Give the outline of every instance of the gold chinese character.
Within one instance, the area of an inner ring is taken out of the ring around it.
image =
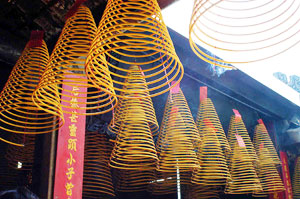
[[[69,168],[68,167],[68,172],[66,173],[68,180],[71,180],[73,175],[75,174],[74,169],[73,167]]]
[[[71,165],[76,162],[74,158],[73,157],[72,153],[70,153],[70,158],[67,159],[67,164],[69,164],[69,166],[73,166]]]
[[[71,108],[79,108],[77,98],[72,98],[70,102]]]
[[[69,184],[68,182],[65,186],[66,190],[66,194],[69,196],[72,196],[72,189],[74,186],[71,182]]]
[[[72,111],[72,115],[69,117],[71,121],[72,122],[78,123],[77,122],[77,117],[78,119],[77,112],[76,111]]]
[[[74,124],[73,124],[69,126],[70,134],[71,137],[76,137],[77,126]]]
[[[68,139],[68,149],[71,150],[76,151],[76,145],[77,139]]]
[[[75,86],[75,87],[72,88],[72,91],[74,91],[74,95],[77,96],[78,94],[79,93],[75,91],[79,91],[79,88]]]

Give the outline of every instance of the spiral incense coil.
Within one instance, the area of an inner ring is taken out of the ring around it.
[[[264,198],[268,197],[268,193],[267,195],[266,193],[262,191],[263,192],[257,193],[253,193],[252,196],[254,198]]]
[[[32,101],[32,94],[46,66],[49,56],[46,44],[43,40],[43,31],[33,31],[30,39],[14,67],[0,95],[0,121],[2,124],[0,128],[5,131],[14,133],[29,134],[35,134],[52,132],[54,128],[58,128],[54,120],[55,118],[47,113],[38,109]],[[6,141],[1,138],[1,140],[19,146],[23,146],[23,144],[19,144]]]
[[[33,99],[37,105],[46,111],[58,116],[63,120],[63,113],[67,113],[72,114],[72,111],[77,110],[77,114],[82,115],[93,115],[105,113],[112,110],[116,104],[117,99],[101,91],[87,80],[84,65],[91,43],[94,38],[96,31],[96,26],[92,15],[89,9],[81,4],[73,15],[67,19],[66,23],[58,40],[51,56],[46,70],[42,76],[37,88],[34,93]],[[62,85],[62,86],[55,89],[57,85]]]
[[[169,114],[166,126],[163,125],[164,131],[160,133],[158,140],[159,145],[158,149],[159,159],[158,170],[165,172],[173,172],[178,169],[181,171],[190,171],[195,168],[199,167],[195,149],[192,143],[185,130],[185,123],[177,107],[173,107]]]
[[[109,165],[114,168],[120,169],[131,170],[150,170],[155,169],[158,160],[154,143],[150,128],[147,120],[145,119],[147,118],[145,113],[141,106],[140,100],[136,98],[133,98],[124,113],[124,117],[119,131],[111,156]]]
[[[294,198],[300,198],[300,156],[298,156],[296,160],[296,163],[294,169],[293,181],[292,182],[293,194]]]
[[[171,122],[176,125],[176,129],[178,130],[175,131],[180,131],[185,134],[185,135],[192,143],[195,149],[196,148],[198,147],[201,140],[198,130],[188,105],[184,95],[178,84],[171,91],[168,96],[167,101],[165,107],[163,118],[160,128],[160,138],[157,143],[157,147],[158,153],[163,144],[161,141],[164,141],[164,137],[167,133],[167,128],[175,128],[175,127],[171,127]],[[177,110],[180,117],[177,117],[171,116],[171,112],[174,107],[179,110]],[[172,119],[172,121],[168,120]]]
[[[141,171],[137,170],[118,170],[117,175],[117,179],[116,190],[120,192],[137,192],[146,191],[148,187],[149,184],[154,181],[155,175],[155,170],[145,170]]]
[[[7,148],[5,157],[6,157],[8,164],[8,166],[14,169],[25,170],[32,170],[34,162],[34,158],[35,146],[36,135],[28,135],[12,134],[11,136],[11,140],[15,143],[24,143],[24,147],[20,147],[12,145],[8,145]]]
[[[189,36],[190,46],[197,56],[207,62],[221,67],[230,68],[230,64],[255,62],[264,60],[275,56],[286,51],[296,45],[300,42],[299,38],[300,22],[299,24],[300,5],[300,1],[271,1],[267,0],[259,1],[245,1],[241,0],[233,1],[220,0],[216,1],[208,0],[195,0],[189,30]],[[203,49],[205,49],[223,57],[228,57],[225,61],[212,55]]]
[[[202,133],[203,137],[200,149],[198,153],[199,161],[201,168],[194,170],[192,178],[192,183],[197,184],[208,186],[216,185],[225,185],[230,176],[226,160],[219,141],[217,135],[216,137],[216,132],[213,126],[206,126],[201,133]]]
[[[284,191],[285,189],[280,176],[279,175],[278,171],[274,163],[273,158],[269,152],[268,147],[267,149],[264,145],[260,145],[259,152],[259,160],[257,163],[256,167],[257,173],[261,183],[263,190],[263,192],[270,194],[272,193]]]
[[[150,183],[148,189],[148,191],[152,193],[152,195],[161,195],[172,194],[177,192],[177,185],[178,181],[180,181],[180,185],[186,185],[190,184],[191,174],[191,172],[181,172],[179,173],[180,179],[177,179],[177,175],[176,171],[174,172],[161,172],[157,171],[155,174],[155,180]]]
[[[206,99],[200,101],[200,103],[197,116],[196,123],[198,127],[200,134],[203,140],[203,136],[202,132],[204,128],[206,128],[204,121],[206,119],[210,120],[210,121],[213,125],[216,131],[216,134],[223,150],[226,152],[230,151],[230,147],[228,142],[224,131],[221,123],[218,116],[213,103],[210,98],[206,98]]]
[[[111,153],[112,147],[105,134],[101,134],[98,132],[89,132],[86,134],[85,143],[84,166],[83,181],[83,198],[98,198],[103,195],[115,196],[114,192],[114,188],[112,182],[112,178],[110,168],[108,165],[110,153]]]
[[[116,95],[121,98],[125,98],[128,96],[121,94],[129,91],[123,88],[126,83],[124,79],[129,78],[125,75],[133,70],[129,69],[131,65],[136,65],[140,66],[145,76],[146,84],[151,97],[159,95],[168,91],[177,84],[171,85],[172,80],[179,83],[183,76],[183,67],[176,53],[166,26],[163,21],[160,9],[156,0],[143,0],[139,1],[133,0],[124,1],[116,0],[109,0],[100,22],[96,36],[94,40],[86,62],[86,69],[88,77],[98,88],[112,95]],[[111,90],[115,89],[116,93]]]
[[[219,193],[220,195],[220,188],[215,186],[207,186],[191,184],[192,185],[189,185],[185,195],[186,195],[186,199],[218,199],[220,198]]]
[[[234,115],[231,118],[229,126],[228,135],[228,140],[231,147],[232,148],[237,142],[235,134],[236,134],[240,135],[245,143],[249,157],[250,158],[254,161],[257,161],[257,155],[254,149],[253,143],[252,143],[246,128],[243,121],[241,117],[238,117]]]
[[[126,112],[125,108],[126,109],[128,108],[128,104],[130,104],[132,99],[136,97],[141,98],[140,103],[141,107],[145,113],[146,118],[145,118],[148,123],[153,136],[157,135],[158,133],[159,128],[155,112],[153,105],[152,100],[150,97],[146,82],[138,66],[134,65],[133,65],[129,68],[133,71],[127,73],[128,79],[124,80],[126,81],[126,85],[124,85],[124,89],[128,90],[128,92],[126,93],[122,93],[122,95],[126,95],[129,97],[127,98],[121,98],[114,112],[114,117],[111,121],[110,126],[109,124],[108,129],[112,132],[116,134],[119,132],[122,121],[125,117],[122,117],[122,113]],[[148,96],[149,97],[144,97],[144,96]]]
[[[230,157],[230,171],[231,177],[227,182],[225,189],[225,193],[228,194],[246,194],[250,193],[261,192],[262,191],[262,187],[253,165],[253,161],[252,157],[248,155],[248,152],[246,147],[242,147],[237,144],[234,144],[236,145],[232,147],[232,149]]]
[[[265,126],[262,121],[262,123],[258,124],[255,128],[254,136],[253,141],[254,146],[259,157],[260,150],[259,147],[263,144],[264,147],[267,148],[273,160],[273,161],[276,165],[280,165],[281,163],[281,162],[278,155],[276,150],[271,139],[267,130]]]

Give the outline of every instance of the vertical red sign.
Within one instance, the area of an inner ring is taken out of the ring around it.
[[[293,199],[292,188],[291,182],[289,169],[288,162],[287,154],[284,152],[280,151],[280,156],[282,163],[282,175],[285,188],[285,199]]]
[[[206,86],[202,86],[201,88],[200,86],[200,102],[206,99],[207,99],[207,87]]]
[[[70,93],[66,91],[61,91],[65,94],[71,96],[69,97],[62,95],[62,104],[72,108],[63,107],[63,111],[71,112],[69,114],[64,112],[65,124],[59,129],[58,138],[57,149],[56,162],[54,192],[54,199],[78,199],[82,198],[83,169],[84,159],[85,128],[86,120],[86,116],[78,114],[86,111],[83,109],[81,110],[77,108],[84,106],[83,104],[86,100],[86,96],[87,88],[76,86],[70,86],[64,84],[62,89],[71,90],[74,92]],[[76,76],[67,76],[71,78],[76,78]],[[68,101],[68,105],[64,100]]]

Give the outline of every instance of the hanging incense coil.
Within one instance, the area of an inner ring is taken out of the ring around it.
[[[150,128],[147,120],[147,116],[141,106],[140,100],[134,97],[127,106],[127,108],[124,113],[119,133],[118,132],[117,137],[111,156],[109,165],[114,168],[120,169],[131,170],[150,170],[155,169],[158,160],[154,143]]]
[[[255,128],[254,136],[253,141],[254,146],[259,157],[261,155],[259,154],[261,150],[258,148],[262,145],[266,148],[267,148],[269,153],[271,156],[273,160],[274,164],[279,165],[281,164],[281,162],[278,155],[276,150],[271,139],[267,130],[262,120],[258,120],[261,122]]]
[[[94,38],[96,31],[96,26],[91,12],[87,7],[80,5],[75,13],[67,19],[66,23],[58,40],[51,56],[46,70],[42,76],[37,88],[34,93],[33,99],[38,106],[46,111],[58,116],[64,122],[63,113],[67,113],[72,114],[72,111],[77,110],[77,114],[82,115],[93,115],[105,113],[111,111],[114,107],[116,105],[117,99],[101,91],[91,83],[86,77],[84,65],[91,43]],[[70,10],[74,13],[74,8]]]
[[[141,171],[137,170],[118,170],[117,173],[117,179],[116,190],[120,192],[137,192],[146,191],[148,187],[149,184],[154,181],[155,175],[155,170],[145,170]]]
[[[47,113],[38,109],[32,101],[32,94],[37,85],[42,74],[46,67],[49,58],[48,51],[46,44],[43,40],[43,31],[33,31],[30,39],[14,67],[5,86],[0,95],[0,121],[2,124],[0,128],[7,132],[26,134],[35,134],[52,132],[54,129],[58,128],[55,118]],[[23,146],[23,144],[15,144],[18,146]],[[7,141],[5,141],[13,145],[14,143]],[[4,141],[1,137],[2,142]]]
[[[109,0],[100,22],[96,36],[94,40],[86,62],[86,69],[88,77],[98,88],[112,95],[116,95],[121,98],[125,98],[128,96],[121,94],[129,91],[124,88],[127,73],[132,72],[130,65],[136,65],[140,66],[145,76],[146,84],[151,97],[163,94],[176,85],[171,85],[172,80],[179,83],[183,76],[183,67],[176,53],[166,26],[163,21],[160,9],[156,0],[145,0],[139,1],[131,0],[127,1]]]
[[[294,172],[292,184],[293,195],[296,199],[300,198],[300,156],[298,156],[296,160],[296,163],[294,168]]]
[[[219,193],[220,195],[220,188],[215,186],[207,186],[191,184],[190,186],[189,184],[186,195],[186,199],[218,199],[220,198]]]
[[[278,55],[299,44],[299,34],[300,26],[299,22],[300,6],[300,2],[296,1],[254,1],[230,1],[194,0],[194,6],[189,28],[189,39],[190,45],[195,54],[206,62],[222,67],[231,68],[231,64],[255,62],[264,60]],[[217,57],[208,52],[211,51],[225,59],[225,61]]]
[[[191,174],[191,172],[180,172],[179,170],[179,178],[177,178],[177,174],[175,170],[175,172],[162,172],[156,171],[155,176],[155,180],[150,183],[148,189],[148,191],[152,193],[154,195],[161,195],[172,194],[177,192],[177,183],[179,182],[181,187],[181,189],[183,185],[187,185],[190,184]]]
[[[221,123],[218,116],[213,103],[210,98],[206,98],[202,100],[201,99],[200,103],[197,116],[196,123],[200,133],[200,135],[202,138],[203,140],[203,134],[201,133],[206,126],[204,122],[204,120],[209,120],[212,124],[216,131],[216,134],[220,143],[221,147],[223,150],[223,151],[228,153],[230,151],[230,147],[226,137],[226,135],[224,131]]]
[[[83,198],[98,198],[104,195],[115,196],[113,183],[112,182],[112,178],[110,168],[108,165],[110,154],[112,149],[112,145],[107,139],[105,134],[101,134],[98,132],[89,132],[86,134],[85,143],[84,166],[83,181]]]
[[[230,176],[225,156],[221,148],[221,145],[216,134],[216,130],[212,124],[208,120],[206,126],[201,133],[203,137],[200,149],[198,153],[199,161],[201,168],[194,170],[192,178],[192,183],[198,184],[206,186],[210,186],[225,185]]]
[[[272,193],[284,191],[285,189],[280,176],[279,175],[278,171],[275,164],[274,163],[273,158],[269,152],[268,147],[267,149],[264,145],[260,145],[259,152],[259,160],[257,163],[256,167],[257,173],[261,183],[263,190],[264,191],[260,194],[260,193],[254,195],[261,195],[261,194],[265,193],[270,194]]]
[[[268,197],[268,193],[267,195],[266,193],[262,191],[263,192],[258,193],[254,193],[253,192],[252,197],[257,198],[263,198]]]
[[[235,146],[231,148],[233,149],[230,156],[230,169],[231,177],[227,182],[225,189],[225,193],[228,194],[246,194],[250,193],[261,192],[262,191],[262,187],[253,165],[253,161],[252,157],[248,155],[248,152],[246,146],[239,146],[236,141]]]
[[[5,157],[6,157],[8,164],[8,166],[14,169],[23,170],[31,170],[33,169],[34,159],[35,145],[36,135],[28,135],[12,134],[10,140],[15,143],[24,143],[24,147],[20,147],[12,145],[8,145],[7,148]]]
[[[132,98],[136,97],[141,98],[140,101],[141,108],[142,108],[145,114],[146,118],[145,118],[148,122],[150,129],[153,135],[154,136],[158,134],[159,127],[158,124],[156,117],[155,111],[153,105],[146,83],[145,79],[138,66],[134,65],[130,67],[131,72],[128,72],[127,77],[128,75],[128,79],[124,80],[126,81],[126,85],[124,85],[124,90],[128,90],[129,91],[127,93],[122,93],[122,95],[126,95],[129,97],[127,98],[122,98],[120,99],[118,104],[115,109],[113,118],[108,127],[109,130],[114,133],[117,134],[120,129],[121,124],[124,117],[122,117],[122,113],[126,112],[127,105],[131,103]],[[129,92],[130,90],[131,92],[130,94]]]
[[[173,88],[172,88],[168,96],[161,125],[160,130],[160,139],[158,139],[157,146],[158,151],[160,151],[161,145],[164,144],[160,142],[164,140],[163,136],[165,136],[167,132],[166,133],[167,128],[171,125],[170,121],[176,124],[176,129],[180,130],[185,133],[186,137],[191,141],[195,149],[196,148],[198,147],[201,140],[198,130],[188,105],[184,95],[178,84]],[[172,108],[175,108],[178,113],[178,117],[173,118],[173,116],[171,117]],[[177,118],[179,122],[176,121]],[[170,120],[172,117],[172,121]]]
[[[158,149],[159,159],[158,170],[165,172],[173,172],[178,169],[181,171],[190,171],[195,168],[199,167],[196,154],[195,149],[189,136],[187,131],[185,131],[185,123],[182,116],[179,112],[179,108],[173,107],[170,113],[166,112],[168,107],[166,105],[165,114],[169,114],[165,126],[163,124],[161,128],[165,131],[161,131],[158,140],[159,144],[157,148]]]
[[[231,118],[229,126],[228,135],[228,140],[231,147],[232,148],[237,142],[237,140],[235,134],[237,134],[241,136],[242,137],[247,149],[248,154],[250,159],[252,159],[252,161],[257,161],[257,155],[254,149],[253,143],[252,143],[247,130],[242,119],[242,117],[233,115]]]

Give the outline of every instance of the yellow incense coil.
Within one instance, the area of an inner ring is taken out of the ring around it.
[[[249,157],[250,159],[251,157],[252,161],[257,161],[257,155],[254,149],[253,143],[252,143],[247,130],[241,117],[238,117],[234,115],[231,118],[229,126],[228,135],[228,140],[231,147],[232,148],[237,142],[237,140],[235,134],[237,134],[241,136],[246,146]]]
[[[298,156],[296,160],[296,164],[295,165],[293,178],[292,182],[293,194],[294,198],[300,198],[300,156]]]
[[[268,197],[268,193],[267,195],[266,193],[262,191],[263,192],[258,193],[254,193],[253,192],[252,197],[257,198],[264,198]]]
[[[131,170],[150,170],[155,169],[158,160],[154,143],[150,128],[147,120],[147,116],[141,106],[140,100],[136,98],[130,99],[130,104],[126,104],[127,108],[124,112],[123,120],[112,152],[109,165],[114,168],[120,169]]]
[[[259,159],[256,166],[256,170],[262,186],[264,192],[268,194],[284,191],[285,189],[280,176],[279,175],[278,171],[275,164],[274,163],[273,158],[270,154],[268,148],[264,148],[266,147],[264,145],[260,145],[259,151],[258,155]],[[262,195],[258,193],[254,195]]]
[[[246,147],[242,147],[240,146],[236,143],[234,147],[232,147],[232,149],[230,157],[230,169],[231,177],[227,182],[225,189],[225,193],[228,194],[246,194],[250,193],[261,192],[262,191],[262,187],[253,165],[253,159],[248,154],[247,148]]]
[[[195,150],[187,131],[185,129],[185,123],[177,107],[173,107],[171,111],[168,116],[165,126],[162,125],[162,129],[165,131],[161,131],[158,140],[159,145],[157,146],[159,157],[158,171],[169,172],[175,171],[178,169],[181,171],[190,171],[199,166]],[[168,114],[165,108],[165,113],[163,114]]]
[[[167,128],[173,128],[175,127],[170,127],[171,123],[169,122],[173,122],[176,126],[177,131],[181,130],[181,131],[185,133],[186,137],[192,142],[195,148],[197,148],[198,147],[201,140],[198,130],[198,129],[195,123],[185,97],[183,93],[178,84],[173,88],[172,89],[168,96],[161,125],[160,129],[160,133],[161,139],[158,139],[157,146],[159,152],[162,144],[161,141],[164,141],[163,136],[165,136],[167,132],[166,133]],[[179,115],[175,118],[171,117],[171,112],[174,107],[179,110],[177,110]],[[172,118],[172,121],[168,121],[171,119]],[[177,120],[181,122],[179,122],[175,121]]]
[[[126,78],[126,85],[124,85],[124,89],[129,91],[126,93],[122,93],[122,95],[127,95],[129,98],[121,98],[118,103],[114,111],[114,115],[108,127],[110,131],[116,134],[119,132],[122,121],[125,117],[122,117],[122,113],[126,112],[127,107],[128,108],[127,104],[129,104],[132,99],[136,97],[140,98],[140,104],[142,109],[145,113],[146,118],[145,118],[148,123],[153,136],[157,135],[159,128],[155,112],[152,101],[146,83],[145,79],[140,70],[138,66],[134,65],[129,68],[133,71],[127,73],[128,80]]]
[[[119,170],[118,169],[116,177],[117,176],[116,190],[120,192],[135,192],[146,191],[148,187],[149,184],[154,181],[155,170],[145,170],[141,171],[137,170]]]
[[[198,153],[199,161],[201,168],[194,170],[192,178],[192,183],[208,186],[216,185],[225,185],[227,180],[230,178],[229,170],[227,164],[224,153],[221,148],[221,145],[216,135],[216,131],[213,126],[206,126],[201,133],[203,137],[200,149]]]
[[[111,173],[110,168],[108,165],[110,153],[111,153],[112,147],[110,143],[104,134],[100,134],[99,132],[87,132],[85,140],[85,151],[84,162],[83,185],[83,198],[97,198],[101,195],[115,196]]]
[[[271,139],[267,130],[264,124],[262,122],[256,126],[255,129],[253,141],[254,146],[256,150],[258,156],[259,156],[261,151],[259,148],[263,143],[264,148],[267,148],[273,160],[273,161],[276,165],[280,165],[281,163],[281,162],[278,155],[276,150]]]
[[[169,85],[175,80],[179,83],[183,76],[183,67],[176,53],[166,26],[163,21],[161,11],[156,0],[144,0],[140,1],[132,0],[125,1],[113,0],[108,0],[106,8],[99,24],[97,33],[88,56],[86,63],[86,70],[88,78],[100,89],[112,95],[116,95],[121,98],[125,98],[128,96],[121,94],[129,91],[123,87],[127,83],[123,80],[127,78],[126,74],[133,71],[130,68],[131,64],[140,66],[145,76],[147,87],[151,97],[159,95],[166,92],[176,85]],[[112,91],[114,88],[115,92]]]
[[[150,183],[148,189],[148,191],[152,193],[154,195],[161,195],[172,194],[177,192],[177,183],[179,182],[181,187],[181,189],[183,185],[187,185],[190,184],[191,174],[191,172],[180,172],[179,170],[179,178],[177,178],[177,174],[175,170],[175,172],[159,172],[158,170],[155,174],[155,180]]]
[[[230,147],[228,142],[224,131],[221,123],[218,116],[213,103],[210,98],[206,98],[206,99],[200,101],[200,105],[199,105],[196,123],[199,130],[200,134],[203,140],[203,134],[201,133],[205,127],[206,126],[203,121],[206,119],[210,120],[216,130],[216,134],[218,138],[222,148],[223,149],[225,153],[226,151],[230,151]]]
[[[0,95],[0,123],[1,121],[0,129],[9,132],[25,134],[35,134],[52,132],[54,128],[58,128],[55,122],[55,118],[47,113],[38,109],[32,101],[32,94],[45,68],[49,58],[48,51],[46,44],[42,39],[43,33],[44,32],[36,31],[31,34],[31,39],[26,46],[14,67],[5,86]],[[31,44],[34,43],[35,39],[34,37],[38,37],[40,44],[35,46]],[[23,146],[23,144],[16,144],[18,146]],[[5,141],[2,137],[0,140]],[[6,141],[11,144],[15,143]]]
[[[61,122],[64,122],[63,113],[72,113],[71,110],[67,110],[65,109],[80,110],[77,114],[92,115],[105,113],[112,110],[116,104],[117,99],[101,91],[87,80],[84,65],[91,43],[94,38],[96,31],[96,26],[92,15],[89,9],[81,4],[75,14],[68,18],[51,56],[48,63],[47,68],[43,74],[37,88],[34,93],[33,98],[37,106],[61,118]]]
[[[190,45],[197,56],[209,63],[226,68],[230,68],[232,64],[239,64],[256,62],[271,58],[285,52],[299,43],[299,25],[298,27],[300,9],[300,5],[298,1],[246,1],[240,0],[234,1],[218,0],[220,1],[206,0],[194,0],[194,5],[189,30],[189,35]],[[225,61],[207,52],[212,51],[216,54],[226,58]]]
[[[207,186],[191,184],[192,185],[189,185],[186,191],[186,199],[218,199],[220,198],[219,193],[220,195],[220,188],[215,186]]]
[[[28,135],[12,134],[11,136],[11,140],[16,143],[24,143],[24,147],[19,147],[12,145],[8,145],[7,148],[5,157],[6,157],[8,164],[8,166],[14,169],[23,170],[32,170],[34,162],[34,158],[35,146],[36,135]]]

